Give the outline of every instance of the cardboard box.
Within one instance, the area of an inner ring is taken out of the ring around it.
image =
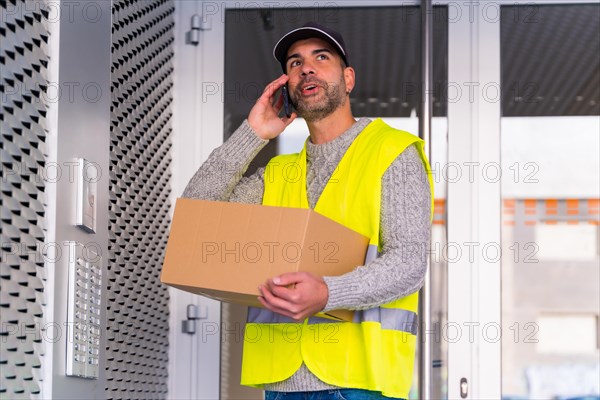
[[[181,198],[177,200],[160,281],[170,286],[223,301],[260,307],[258,286],[270,278],[288,272],[307,271],[320,276],[334,276],[343,274],[364,263],[369,239],[312,210],[187,199]],[[337,319],[350,320],[353,312],[346,310],[336,310],[325,315]]]

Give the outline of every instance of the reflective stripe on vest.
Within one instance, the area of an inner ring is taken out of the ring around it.
[[[341,322],[313,316],[300,323],[263,309],[249,309],[247,331],[252,332],[245,339],[242,369],[242,384],[259,387],[266,383],[274,383],[288,378],[304,363],[309,370],[325,383],[341,387],[365,389],[382,392],[385,396],[407,398],[411,386],[416,347],[418,292],[382,306],[355,312],[354,322]],[[358,136],[346,152],[322,193],[315,207],[316,211],[370,238],[370,246],[366,262],[376,256],[381,247],[379,232],[381,200],[381,180],[388,167],[407,146],[416,143],[428,175],[431,191],[433,187],[428,163],[424,154],[422,141],[413,135],[393,129],[379,119],[370,123]],[[309,208],[306,190],[306,148],[299,154],[279,156],[272,159],[265,170],[265,189],[262,204],[269,205]],[[291,164],[298,173],[293,177],[284,175]]]
[[[381,329],[394,330],[400,331],[416,335],[418,327],[418,317],[416,313],[401,309],[376,307],[371,309],[355,311],[353,323],[372,322],[376,322],[381,324]],[[259,308],[250,307],[248,314],[248,321],[254,323],[272,324],[287,323],[297,323],[296,321],[288,317]],[[321,324],[344,323],[344,322],[326,318],[313,316],[308,318],[308,324]]]

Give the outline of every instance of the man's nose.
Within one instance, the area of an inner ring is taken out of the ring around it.
[[[315,69],[312,63],[308,62],[304,62],[302,65],[302,74],[305,75],[311,74],[315,74]]]

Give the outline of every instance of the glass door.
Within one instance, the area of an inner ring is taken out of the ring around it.
[[[421,82],[420,71],[421,19],[419,1],[406,2],[401,6],[372,6],[372,3],[351,1],[347,7],[291,8],[274,8],[262,9],[234,8],[227,11],[225,21],[224,131],[226,139],[245,118],[265,85],[281,73],[279,66],[273,59],[271,53],[273,44],[286,32],[312,20],[331,27],[341,32],[348,47],[349,61],[356,72],[356,85],[352,92],[351,100],[354,117],[381,118],[393,127],[418,135],[419,125]],[[432,321],[422,321],[419,334],[422,341],[427,329],[440,329],[446,320],[447,306],[446,237],[446,180],[443,176],[447,150],[448,6],[434,6],[433,11],[433,86],[432,155],[430,162],[434,170],[435,200],[430,270],[432,283]],[[298,117],[279,138],[268,145],[255,160],[248,173],[252,172],[278,153],[292,153],[300,150],[308,134],[305,122]],[[257,396],[238,386],[239,378],[237,367],[242,344],[226,342],[222,344],[224,365],[228,368],[221,373],[226,382],[222,386],[222,394]],[[432,392],[435,398],[446,398],[447,341],[433,341]],[[246,312],[239,307],[227,304],[223,306],[224,320],[243,324]],[[419,399],[416,367],[410,398]]]
[[[561,399],[600,396],[599,328],[600,298],[599,256],[600,108],[600,5],[596,4],[520,5],[503,6],[501,11],[501,61],[502,89],[501,146],[502,172],[502,384],[503,399]]]

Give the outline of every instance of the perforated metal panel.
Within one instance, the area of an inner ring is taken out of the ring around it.
[[[35,398],[40,392],[44,347],[46,342],[40,329],[44,324],[43,318],[45,306],[44,291],[46,272],[41,251],[44,247],[45,235],[45,187],[43,176],[46,154],[46,122],[47,104],[46,99],[48,55],[47,46],[49,35],[44,2],[0,1],[0,79],[1,83],[0,146],[2,173],[0,203],[1,217],[0,238],[2,249],[0,274],[0,398]]]
[[[165,398],[167,393],[168,336],[169,326],[168,292],[159,279],[169,226],[171,103],[174,12],[173,0],[153,1],[114,0],[113,5],[111,138],[110,159],[110,231],[108,281],[107,372],[107,398]]]

